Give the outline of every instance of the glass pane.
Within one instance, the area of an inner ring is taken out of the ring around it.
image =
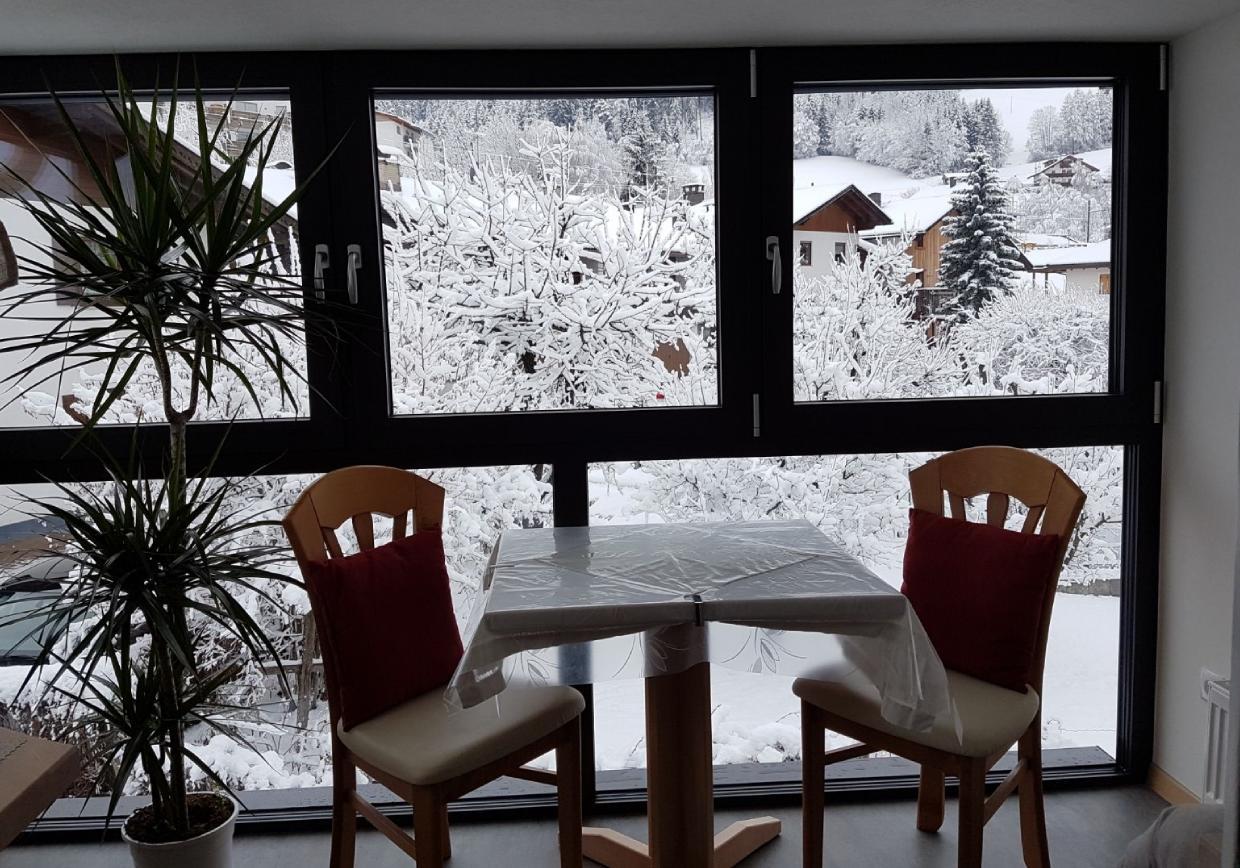
[[[993,396],[1103,392],[1109,389],[1113,99],[1110,87],[966,89],[962,90],[806,91],[794,95],[793,244],[799,255],[794,270],[794,396],[800,402],[864,399]]]
[[[232,787],[242,790],[330,786],[331,762],[326,699],[319,678],[306,686],[305,696],[290,695],[281,689],[273,666],[250,660],[226,690],[233,701],[251,711],[236,721],[251,743],[250,747],[196,731],[190,735],[212,766]],[[550,465],[435,469],[424,473],[447,489],[443,536],[458,625],[465,625],[491,548],[500,532],[508,528],[552,525]],[[17,613],[32,597],[31,577],[55,581],[65,580],[61,572],[44,568],[58,546],[56,525],[30,516],[24,497],[54,498],[51,486],[24,486],[0,492],[0,620]],[[29,669],[28,643],[16,642],[31,631],[0,630],[0,720],[9,715],[18,727],[31,732],[64,732],[77,714],[60,701],[40,702],[38,686],[17,693]],[[250,600],[249,609],[290,666],[289,677],[295,681],[296,662],[301,660],[303,619],[310,606],[302,588],[271,583],[269,601]],[[316,475],[258,476],[246,480],[234,495],[238,510],[259,510],[262,516],[279,519]],[[263,541],[284,547],[287,543],[280,527],[261,530]],[[390,540],[390,523],[376,522],[376,543]],[[346,553],[355,549],[348,524],[338,534]],[[309,708],[305,729],[296,729],[299,702]],[[202,646],[209,649],[215,625],[204,624]],[[294,575],[297,567],[290,562],[286,568]]]
[[[396,415],[712,405],[718,401],[714,101],[704,95],[629,98],[481,99],[379,98],[374,120],[383,225],[391,400]]]
[[[87,164],[51,99],[0,102],[0,163],[51,201],[84,205],[110,222]],[[18,196],[30,196],[21,182],[0,169],[0,238],[7,236],[12,246],[11,269],[5,264],[5,246],[0,240],[0,288],[5,287],[4,274],[16,274],[23,279],[0,294],[5,310],[0,322],[0,340],[47,334],[52,323],[76,315],[78,327],[98,324],[101,318],[90,313],[89,294],[71,293],[56,300],[46,297],[11,311],[7,309],[18,294],[36,287],[20,258],[50,263],[51,237],[19,203]],[[16,382],[7,379],[33,360],[22,352],[0,353],[0,428],[80,424],[90,413],[107,360],[47,362]],[[230,370],[218,369],[212,393],[199,402],[195,421],[292,417],[309,413],[304,344],[298,337],[276,333],[275,338],[292,365],[288,380],[294,399],[283,394],[259,351],[236,338],[236,348],[224,353],[254,384],[257,402]],[[206,101],[208,121],[222,129],[212,161],[222,169],[242,153],[248,135],[280,120],[262,180],[262,198],[268,209],[279,203],[295,188],[289,101],[266,97],[240,99],[229,108],[225,100]],[[102,101],[79,100],[67,103],[67,111],[97,163],[115,165],[122,182],[131,175],[130,158],[117,123]],[[165,418],[156,366],[144,362],[103,420],[110,423],[159,422]],[[296,210],[280,219],[270,232],[261,270],[282,284],[281,295],[291,292],[284,281],[296,282],[300,270]],[[178,182],[187,190],[200,159],[195,107],[181,102],[175,122]],[[186,405],[190,383],[180,363],[173,361],[171,378],[178,406]],[[255,183],[257,171],[251,154],[247,184]],[[247,300],[246,309],[271,309],[270,305]],[[300,305],[299,290],[285,302]],[[157,110],[162,124],[167,108]]]
[[[809,520],[896,588],[900,585],[910,502],[907,473],[932,456],[928,454],[903,453],[633,462],[591,465],[590,474],[591,523],[610,524],[803,518]],[[1100,446],[1041,450],[1086,491],[1088,499],[1064,565],[1053,613],[1044,684],[1043,740],[1046,747],[1094,747],[1114,756],[1116,738],[1123,485],[1123,448]],[[790,691],[790,679],[712,668],[712,718],[716,764],[799,760],[799,704]],[[596,685],[599,768],[622,768],[644,765],[644,724],[641,704],[628,704],[642,693],[639,681]],[[1013,508],[1007,526],[1018,529],[1021,515]],[[848,743],[841,736],[829,734],[829,747]]]

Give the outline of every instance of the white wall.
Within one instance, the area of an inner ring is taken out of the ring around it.
[[[1170,53],[1171,151],[1166,346],[1167,413],[1164,434],[1165,448],[1155,764],[1198,794],[1202,783],[1206,707],[1198,695],[1198,675],[1203,666],[1223,674],[1229,672],[1234,550],[1237,524],[1237,451],[1240,396],[1240,303],[1234,234],[1240,190],[1240,37],[1240,13],[1174,41]]]
[[[845,243],[850,254],[856,249],[856,236],[846,232],[830,232],[794,230],[792,248],[794,260],[804,277],[814,278],[827,276],[834,271],[836,243]],[[812,243],[812,260],[809,266],[799,266],[799,258],[800,244],[803,240]]]
[[[1111,273],[1109,268],[1073,268],[1066,271],[1067,286],[1076,291],[1096,294],[1100,292],[1100,279],[1102,275]]]

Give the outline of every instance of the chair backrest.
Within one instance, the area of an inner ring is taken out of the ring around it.
[[[308,485],[281,521],[303,575],[307,563],[324,561],[344,555],[336,532],[346,521],[350,522],[360,549],[369,550],[375,547],[374,515],[378,514],[392,518],[392,540],[401,539],[413,533],[442,527],[445,493],[442,487],[409,471],[385,466],[353,466],[330,472]],[[322,648],[324,660],[323,673],[328,695],[329,714],[334,741],[340,706],[339,686],[332,649],[324,642]],[[307,619],[304,655],[309,660],[317,632],[312,619]],[[326,615],[314,592],[309,592],[314,619],[321,619]]]
[[[1025,450],[1001,446],[982,446],[947,453],[911,471],[909,475],[913,507],[943,516],[945,499],[952,518],[970,520],[966,512],[966,500],[985,494],[986,524],[1004,527],[1013,497],[1028,509],[1020,532],[1059,535],[1061,540],[1056,566],[1043,599],[1034,669],[1031,674],[1032,686],[1040,692],[1052,609],[1059,575],[1069,543],[1087,496],[1055,463]]]
[[[355,466],[332,471],[318,479],[305,489],[283,519],[283,525],[299,563],[322,561],[344,555],[335,531],[346,522],[350,522],[360,548],[366,550],[374,548],[374,516],[378,514],[392,518],[392,539],[401,539],[409,534],[411,512],[413,532],[442,527],[445,489],[407,470],[381,466]]]

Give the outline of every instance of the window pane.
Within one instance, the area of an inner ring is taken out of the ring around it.
[[[1109,389],[1112,185],[1112,90],[1104,87],[946,90],[808,91],[794,94],[793,244],[802,252],[794,269],[794,394],[797,401],[1023,395],[1103,392]],[[806,244],[835,255],[805,256]]]
[[[225,688],[231,700],[253,712],[241,715],[237,723],[251,743],[251,748],[193,730],[190,736],[212,767],[232,786],[240,790],[330,786],[331,762],[326,700],[320,676],[306,686],[305,695],[281,691],[273,666],[246,659],[236,680]],[[500,532],[509,528],[552,525],[550,465],[435,469],[423,473],[447,489],[443,535],[458,625],[465,625],[491,548]],[[25,486],[0,496],[0,620],[7,620],[33,597],[29,577],[62,581],[73,573],[45,569],[50,551],[58,548],[56,525],[31,518],[24,497],[51,498],[57,493],[49,486]],[[31,629],[0,629],[0,720],[7,714],[24,730],[49,733],[64,732],[79,713],[55,700],[40,704],[38,685],[19,695],[18,690],[29,668],[28,643],[19,642]],[[248,598],[247,607],[290,665],[288,674],[296,689],[296,663],[301,660],[303,619],[309,608],[307,595],[300,587],[270,583],[270,601]],[[263,517],[280,518],[316,475],[260,476],[245,480],[234,494],[238,510],[259,511]],[[273,527],[262,530],[262,540],[282,547],[288,545],[281,529]],[[337,534],[346,553],[356,550],[348,523]],[[376,543],[390,540],[391,522],[376,521]],[[211,649],[216,626],[204,623],[201,647]],[[305,730],[296,729],[299,702],[309,709]],[[294,575],[297,567],[290,562],[286,568]]]
[[[608,524],[805,518],[813,523],[896,588],[900,584],[909,505],[907,472],[932,457],[928,454],[903,453],[611,463],[590,466],[591,523]],[[1088,499],[1062,571],[1052,619],[1043,698],[1043,739],[1045,746],[1098,748],[1114,756],[1116,735],[1119,631],[1119,577],[1123,495],[1122,448],[1101,446],[1041,450],[1086,491]],[[712,668],[714,755],[716,764],[799,760],[799,702],[790,691],[791,679]],[[601,769],[644,765],[644,728],[640,704],[630,709],[632,697],[642,694],[637,681],[596,686],[598,758]],[[1014,508],[1007,525],[1018,529],[1021,516]],[[848,743],[840,736],[831,734],[830,746]]]
[[[51,99],[0,102],[0,163],[54,202],[85,204],[109,224],[107,209],[93,207],[100,202],[98,187]],[[79,367],[80,359],[47,363],[15,383],[6,379],[32,361],[22,352],[0,353],[0,427],[77,425],[89,415],[108,362],[95,360]],[[195,420],[278,418],[309,414],[304,345],[298,337],[277,334],[276,339],[293,368],[287,377],[293,398],[283,394],[259,351],[232,334],[237,346],[224,354],[242,370],[255,387],[257,402],[233,372],[220,368],[211,394],[199,402]],[[267,209],[279,204],[295,187],[289,101],[271,98],[241,98],[229,108],[225,100],[206,101],[208,123],[221,125],[213,162],[222,169],[241,155],[249,134],[279,120],[281,126],[270,134],[275,141],[262,178],[262,198]],[[6,309],[0,321],[0,339],[45,335],[54,322],[76,314],[78,327],[100,323],[79,295],[38,301],[7,311],[17,294],[35,287],[29,275],[0,295]],[[67,103],[67,110],[96,162],[115,166],[121,179],[132,176],[123,135],[103,102],[84,100]],[[29,196],[21,182],[0,169],[0,226],[10,239],[15,261],[24,256],[48,264],[52,237],[19,205],[18,196]],[[286,302],[300,306],[297,220],[295,209],[278,221],[269,234],[262,270]],[[104,419],[110,423],[159,422],[165,419],[156,367],[145,362]],[[189,189],[200,149],[195,107],[181,102],[175,122],[177,178],[183,189]],[[171,378],[179,407],[188,399],[189,379],[174,360]],[[252,185],[257,178],[252,154],[246,182]],[[270,305],[246,301],[247,309],[272,310]],[[156,112],[164,123],[166,107]],[[115,254],[101,249],[102,257]]]
[[[392,409],[396,415],[712,405],[718,401],[715,241],[714,102],[706,95],[628,98],[476,99],[379,98],[374,119],[383,224]]]

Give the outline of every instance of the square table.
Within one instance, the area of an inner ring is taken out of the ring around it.
[[[611,637],[641,634],[640,674],[645,677],[649,844],[642,844],[608,829],[585,829],[584,852],[591,859],[616,868],[727,868],[779,834],[780,822],[770,817],[736,823],[716,837],[713,826],[713,780],[709,662],[725,658],[754,671],[781,671],[833,680],[862,677],[880,689],[884,716],[901,725],[927,729],[938,716],[953,714],[943,668],[906,599],[807,521],[748,522],[576,527],[507,531],[498,542],[465,634],[466,653],[448,688],[447,701],[469,706],[498,694],[511,679],[523,677],[522,656],[551,647],[598,648]],[[711,636],[739,626],[775,635],[804,637],[799,653],[773,654],[756,647],[752,660],[738,660],[734,647],[722,653]],[[569,666],[562,680],[580,683],[633,672],[597,668],[585,680]],[[830,656],[827,639],[839,660],[823,669],[814,665]],[[541,665],[532,680],[555,678]]]

